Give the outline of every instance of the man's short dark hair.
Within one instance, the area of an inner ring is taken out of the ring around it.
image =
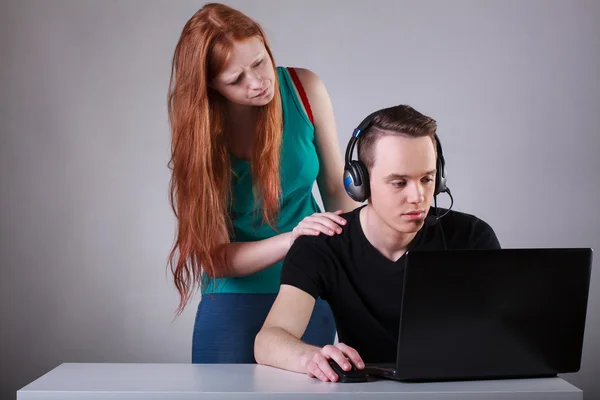
[[[364,164],[369,172],[373,166],[375,161],[375,156],[374,151],[376,142],[382,137],[387,136],[399,136],[411,138],[423,137],[427,136],[431,138],[435,149],[436,148],[435,137],[437,128],[437,124],[435,120],[417,111],[413,108],[407,105],[398,105],[380,110],[374,117],[368,128],[362,133],[358,142],[358,159]]]

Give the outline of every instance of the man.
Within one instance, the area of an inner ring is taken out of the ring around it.
[[[404,254],[410,249],[480,249],[501,248],[492,228],[485,222],[469,214],[431,207],[435,194],[446,191],[443,173],[443,157],[436,133],[437,125],[435,121],[408,106],[401,105],[378,111],[367,118],[353,136],[353,141],[358,141],[358,161],[349,161],[354,145],[352,141],[346,156],[347,171],[359,163],[364,182],[357,182],[356,173],[352,173],[348,190],[352,197],[368,196],[368,204],[342,215],[348,221],[341,235],[302,236],[296,240],[284,261],[279,294],[255,342],[255,357],[258,363],[304,373],[324,381],[337,381],[338,377],[328,363],[331,358],[345,371],[351,370],[350,362],[358,369],[363,369],[366,362],[394,362],[397,347],[403,274]],[[328,301],[335,317],[340,343],[320,348],[308,345],[300,340],[307,326],[315,301],[319,296]]]

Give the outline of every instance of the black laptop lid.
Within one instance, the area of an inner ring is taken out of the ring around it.
[[[593,250],[587,249],[518,249],[484,250],[414,251],[406,254],[405,275],[400,326],[396,373],[400,378],[420,380],[550,376],[558,373],[577,372],[580,367]]]

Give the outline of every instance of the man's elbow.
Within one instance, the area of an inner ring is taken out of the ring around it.
[[[266,336],[268,336],[268,331],[263,327],[258,333],[255,338],[254,345],[254,356],[257,363],[262,365],[266,365],[267,361],[266,356],[268,352],[266,348],[268,340]]]

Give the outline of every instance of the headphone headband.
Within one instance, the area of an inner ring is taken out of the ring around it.
[[[375,117],[381,111],[376,111],[367,116],[358,126],[354,131],[352,136],[356,138],[365,130],[370,126],[372,122]]]

